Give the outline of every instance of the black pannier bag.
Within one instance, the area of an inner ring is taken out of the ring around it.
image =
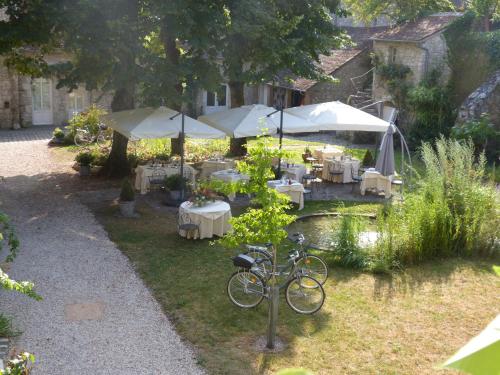
[[[233,258],[233,262],[234,266],[247,269],[250,269],[255,262],[254,258],[244,254],[241,254]]]

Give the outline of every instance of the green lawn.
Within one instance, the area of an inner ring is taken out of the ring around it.
[[[280,305],[278,334],[287,344],[286,350],[279,354],[264,354],[255,350],[255,341],[265,334],[267,319],[267,305],[265,301],[255,310],[242,310],[232,305],[225,294],[226,280],[234,270],[230,258],[239,250],[227,250],[207,240],[190,241],[180,238],[176,233],[175,216],[157,212],[147,206],[139,206],[141,217],[137,219],[125,219],[115,216],[116,207],[104,207],[95,211],[112,239],[129,258],[140,275],[173,321],[180,335],[193,345],[198,353],[199,363],[212,374],[271,374],[281,368],[292,366],[308,367],[317,374],[435,374],[435,368],[485,326],[497,314],[500,303],[500,279],[492,270],[493,262],[454,259],[439,261],[408,269],[404,272],[390,276],[377,276],[331,266],[331,276],[325,286],[327,297],[323,310],[312,316],[302,316],[290,311],[283,298]],[[337,202],[306,202],[305,213],[343,209]],[[375,212],[378,205],[347,203],[360,212]]]

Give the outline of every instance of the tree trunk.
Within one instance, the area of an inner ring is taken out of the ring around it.
[[[116,178],[128,176],[130,173],[130,168],[127,157],[127,152],[128,138],[119,133],[114,130],[113,135],[112,149],[108,158],[101,172],[103,174],[109,177],[116,177]],[[134,105],[133,88],[122,88],[117,90],[116,89],[111,105],[112,112],[117,112],[117,111],[133,109]]]
[[[235,108],[244,105],[244,82],[229,82],[231,101],[230,99],[231,108]],[[247,138],[230,138],[230,148],[229,153],[233,156],[242,156],[246,155],[246,150]]]

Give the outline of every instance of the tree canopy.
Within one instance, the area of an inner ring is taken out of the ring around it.
[[[366,22],[370,22],[381,16],[385,16],[391,21],[398,23],[405,21],[414,20],[420,16],[430,13],[442,11],[451,11],[455,8],[450,0],[366,0],[362,1],[354,0],[345,0],[345,6],[356,18]]]

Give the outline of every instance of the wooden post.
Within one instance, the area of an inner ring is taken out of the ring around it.
[[[278,318],[279,296],[279,286],[277,285],[276,274],[277,266],[276,259],[277,259],[275,246],[273,245],[272,249],[273,251],[273,264],[271,281],[269,289],[269,314],[268,327],[267,342],[266,347],[269,349],[274,349],[276,340],[276,327]]]

